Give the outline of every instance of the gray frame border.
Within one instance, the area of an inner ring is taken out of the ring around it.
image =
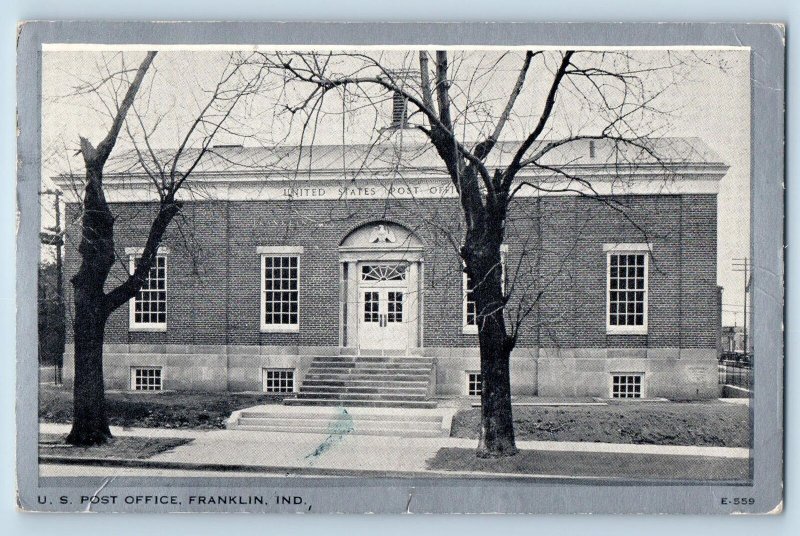
[[[147,487],[146,494],[225,493],[237,485],[236,494],[302,495],[315,512],[390,513],[394,512],[641,513],[686,513],[781,512],[783,503],[784,209],[785,27],[767,24],[641,23],[323,23],[181,22],[177,23],[64,21],[26,23],[18,29],[17,100],[18,104],[17,274],[37,274],[39,226],[41,55],[42,43],[159,44],[239,44],[244,43],[314,45],[463,45],[750,46],[752,95],[751,148],[751,254],[754,272],[752,298],[754,352],[761,356],[777,356],[755,361],[755,395],[752,401],[754,423],[753,486],[698,485],[606,484],[594,486],[542,481],[500,481],[492,479],[454,479],[438,480],[406,478],[363,479],[247,478],[207,479],[205,488],[190,479],[123,478],[115,480],[113,490],[119,494],[143,494],[137,486]],[[75,511],[77,505],[37,504],[37,496],[45,490],[50,494],[92,493],[103,479],[61,479],[40,483],[37,464],[38,404],[29,396],[38,386],[36,317],[36,277],[17,277],[17,494],[19,506],[26,510]],[[263,508],[243,507],[199,508],[195,511],[295,511],[296,507],[267,506]],[[751,507],[720,505],[720,497],[754,497],[757,503]],[[171,507],[119,506],[107,510],[155,512],[175,510]]]

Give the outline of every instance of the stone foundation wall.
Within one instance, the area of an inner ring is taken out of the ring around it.
[[[719,397],[716,351],[670,348],[652,349],[586,349],[518,348],[512,353],[511,376],[512,395],[518,396],[573,397],[610,397],[613,373],[643,373],[643,393],[645,398],[698,399]],[[112,390],[130,390],[132,366],[162,367],[163,389],[169,390],[216,391],[261,391],[263,368],[294,368],[296,386],[300,386],[315,356],[339,355],[339,348],[334,346],[256,346],[234,345],[106,345],[104,368],[106,388]],[[479,354],[477,348],[456,348],[434,347],[424,349],[424,357],[435,357],[436,397],[467,396],[467,372],[480,371]],[[73,378],[73,350],[69,346],[65,355],[63,376],[65,386],[71,386]]]

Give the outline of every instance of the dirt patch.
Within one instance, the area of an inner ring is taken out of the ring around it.
[[[429,469],[434,470],[557,476],[577,476],[606,478],[707,481],[711,480],[740,481],[749,480],[749,460],[686,456],[640,454],[557,452],[522,450],[515,456],[497,459],[483,459],[476,457],[474,449],[452,448],[442,448],[427,463]]]
[[[110,392],[106,394],[107,411],[111,425],[150,428],[205,429],[223,429],[225,421],[235,410],[277,401],[281,398],[263,394],[192,392],[168,392],[152,393]],[[59,387],[40,385],[39,398],[39,417],[41,422],[62,423],[70,423],[72,419],[72,391]]]
[[[640,444],[750,447],[750,414],[747,406],[716,401],[700,402],[663,402],[611,403],[607,406],[563,407],[525,406],[513,408],[515,433],[518,440],[571,441]],[[474,408],[458,412],[453,420],[450,436],[477,439],[480,425],[480,409]]]
[[[90,447],[76,447],[65,443],[65,435],[49,434],[40,434],[39,441],[39,456],[57,456],[75,458],[108,458],[145,459],[189,443],[193,439],[181,438],[161,438],[122,436],[114,437],[107,443],[103,445]]]

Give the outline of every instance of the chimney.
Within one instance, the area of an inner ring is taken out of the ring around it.
[[[407,119],[407,100],[400,92],[394,92],[392,100],[392,119],[390,127],[398,129],[408,128]]]
[[[387,129],[408,129],[408,99],[404,97],[402,93],[398,92],[394,92],[392,96],[392,114],[390,123]],[[419,71],[411,69],[400,69],[396,70],[388,71],[388,80],[400,88],[408,88],[408,90],[418,87],[419,81]]]
[[[589,158],[594,159],[596,155],[595,150],[595,140],[589,140]]]

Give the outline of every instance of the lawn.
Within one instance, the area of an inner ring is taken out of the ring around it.
[[[224,422],[235,410],[276,401],[276,397],[263,394],[216,392],[169,392],[147,393],[125,392],[108,392],[106,395],[107,411],[111,425],[152,428],[209,429],[224,429]],[[52,386],[40,385],[39,404],[39,417],[41,422],[62,423],[70,423],[72,418],[72,390]]]
[[[714,400],[699,402],[613,402],[606,406],[513,406],[515,435],[518,440],[543,440],[643,444],[742,447],[748,447],[750,443],[750,423],[749,410],[747,406]],[[480,408],[472,408],[457,413],[454,417],[451,430],[451,437],[478,438]]]
[[[193,439],[177,438],[167,438],[159,437],[155,438],[143,437],[120,436],[111,438],[106,444],[90,447],[75,447],[64,442],[65,435],[49,434],[41,434],[39,438],[39,456],[54,456],[76,458],[110,458],[145,459],[188,443]]]
[[[739,459],[712,458],[696,456],[603,453],[563,452],[522,450],[514,456],[497,459],[483,459],[476,457],[474,449],[452,448],[442,448],[427,463],[430,470],[479,472],[558,476],[563,475],[580,475],[586,477],[634,479],[680,480],[714,480],[741,481],[749,479],[749,460],[745,458]]]

